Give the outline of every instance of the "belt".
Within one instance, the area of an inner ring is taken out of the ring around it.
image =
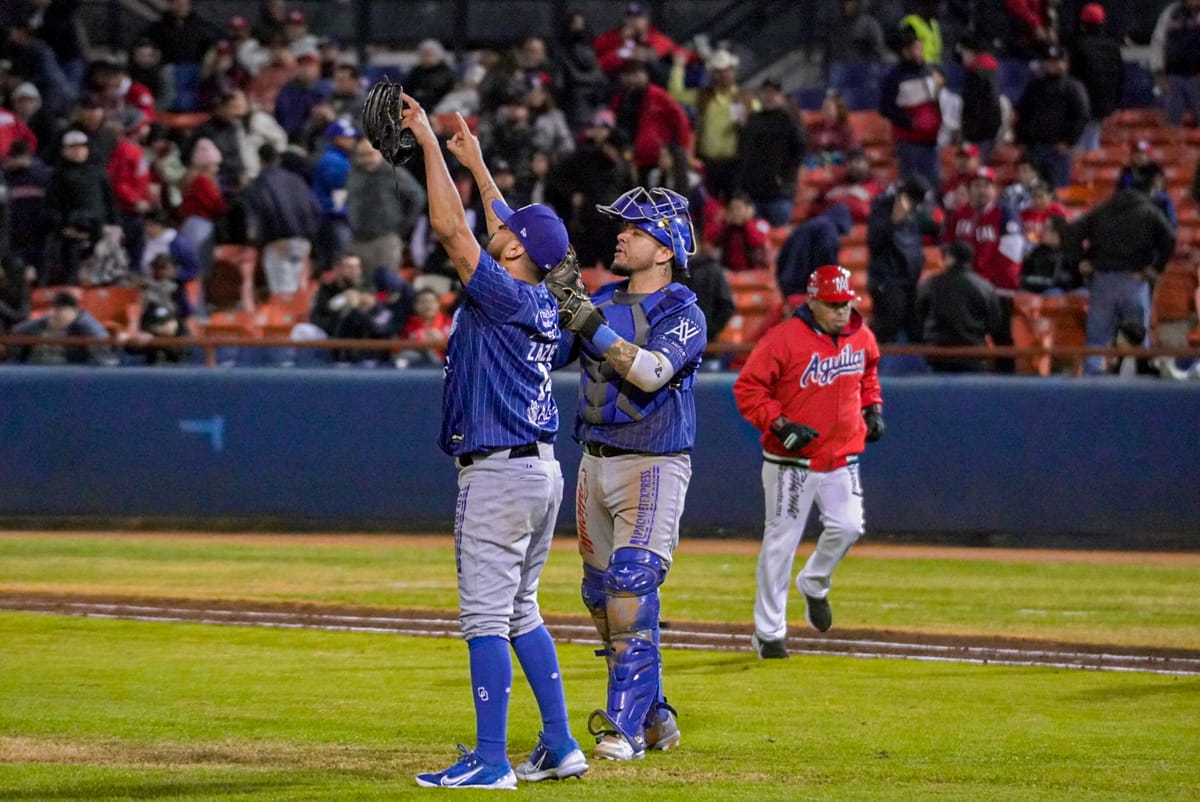
[[[630,455],[636,455],[656,457],[669,457],[689,453],[690,449],[686,449],[664,453],[650,452],[642,450],[627,449],[601,443],[584,442],[583,447],[586,453],[592,456],[603,458]]]
[[[460,468],[467,467],[487,457],[506,451],[508,459],[518,459],[539,456],[539,442],[532,442],[507,449],[503,448],[469,453],[456,458],[457,463]]]

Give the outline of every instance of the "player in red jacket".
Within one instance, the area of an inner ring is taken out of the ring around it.
[[[865,530],[858,459],[866,444],[883,436],[882,399],[878,377],[879,350],[874,336],[852,304],[859,299],[850,287],[850,272],[839,265],[826,265],[815,270],[808,281],[808,300],[791,319],[771,329],[757,344],[732,388],[740,413],[760,431],[764,460],[762,474],[766,513],[763,541],[758,561],[753,644],[761,658],[786,657],[786,606],[793,559],[814,499],[820,511],[823,529],[811,556],[795,581],[806,600],[806,621],[821,632],[832,626],[832,612],[827,598],[834,569]]]

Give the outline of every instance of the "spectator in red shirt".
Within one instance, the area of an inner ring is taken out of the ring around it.
[[[220,192],[217,177],[221,162],[221,153],[210,139],[202,138],[194,144],[191,159],[191,167],[182,182],[182,202],[179,209],[179,215],[182,221],[178,230],[190,241],[196,244],[201,257],[202,269],[206,270],[211,263],[213,250],[215,246],[215,222],[229,213],[229,205]]]
[[[665,146],[678,145],[691,152],[693,145],[693,132],[685,111],[663,87],[651,83],[646,63],[639,60],[626,61],[621,70],[622,88],[613,100],[611,105],[616,121],[616,126],[632,143],[632,161],[641,177],[657,164],[661,148]]]
[[[425,365],[441,365],[445,352],[445,344],[448,338],[452,321],[448,315],[441,310],[440,298],[434,289],[427,288],[417,291],[414,301],[414,314],[410,316],[402,331],[401,339],[420,342],[428,347],[418,350],[406,350],[400,355],[406,366]]]
[[[706,240],[720,249],[724,266],[728,269],[735,272],[768,268],[766,245],[770,227],[766,221],[755,216],[755,208],[749,196],[744,193],[734,193],[723,214],[709,225]]]
[[[130,109],[127,115],[128,123],[110,157],[107,166],[107,171],[118,206],[125,247],[129,255],[130,263],[136,269],[140,265],[144,239],[143,216],[153,207],[150,169],[143,148],[150,127],[140,111]]]
[[[596,36],[593,45],[600,68],[611,77],[617,75],[625,62],[648,50],[652,51],[661,59],[678,49],[677,45],[667,36],[652,25],[642,3],[632,2],[627,5],[625,17],[621,26]]]
[[[29,143],[31,150],[37,151],[38,140],[31,129],[16,115],[7,109],[0,107],[0,159],[6,158],[13,143],[17,141],[24,141]]]
[[[852,222],[856,224],[866,224],[873,200],[883,191],[883,187],[873,175],[867,154],[861,148],[848,151],[846,158],[846,168],[843,180],[824,190],[815,203],[811,217],[824,212],[834,205],[843,204],[849,210]]]
[[[1017,288],[1024,243],[1020,219],[1012,209],[997,199],[994,170],[982,166],[968,184],[968,201],[948,214],[943,232],[943,241],[965,240],[974,247],[974,270],[998,289],[1011,291]]]
[[[967,186],[976,173],[981,165],[981,156],[979,148],[975,144],[964,143],[958,147],[955,153],[955,173],[945,180],[941,186],[939,199],[944,209],[953,210],[957,208],[968,200]]]
[[[1064,219],[1068,217],[1066,209],[1056,200],[1048,185],[1044,182],[1039,180],[1031,186],[1031,201],[1029,206],[1019,212],[1024,234],[1030,248],[1041,242],[1043,232],[1049,218],[1056,217]]]

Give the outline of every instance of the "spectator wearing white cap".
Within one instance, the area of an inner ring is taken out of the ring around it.
[[[73,129],[66,132],[61,140],[60,157],[47,185],[45,204],[45,218],[50,235],[47,242],[47,258],[40,275],[40,284],[66,285],[78,283],[80,264],[100,238],[104,225],[118,225],[118,209],[113,191],[103,166],[91,163],[89,159],[89,136],[82,131]]]
[[[690,55],[684,50],[676,50],[667,86],[672,98],[681,104],[694,109],[696,115],[694,123],[696,155],[704,162],[706,185],[708,192],[726,201],[734,190],[740,165],[738,157],[739,135],[750,113],[759,109],[759,102],[751,93],[743,92],[737,84],[738,57],[726,49],[717,49],[706,60],[707,83],[697,90],[685,87],[684,71]]]
[[[40,96],[36,87],[29,83],[23,83],[12,93],[14,113],[0,107],[0,161],[6,157],[12,144],[17,141],[27,141],[32,149],[37,149],[39,138],[28,123],[33,114],[26,118],[20,111],[36,111],[40,106]],[[21,100],[26,101],[21,109]],[[27,102],[32,98],[34,103]]]

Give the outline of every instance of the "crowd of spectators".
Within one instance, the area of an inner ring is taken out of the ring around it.
[[[1106,31],[1104,4],[1086,3],[1075,19],[1063,19],[1056,0],[1005,0],[1015,38],[1003,54],[959,3],[841,1],[825,54],[828,91],[818,112],[803,112],[769,69],[751,81],[741,72],[740,43],[675,42],[655,25],[643,3],[628,3],[618,26],[596,33],[585,13],[570,11],[561,31],[528,37],[507,50],[452,55],[434,38],[419,43],[411,66],[392,73],[438,122],[457,112],[468,118],[508,203],[546,202],[563,217],[583,265],[603,269],[611,258],[609,225],[594,209],[636,184],[667,187],[688,196],[700,241],[691,279],[709,319],[709,340],[717,343],[739,311],[731,289],[740,274],[767,274],[790,310],[814,267],[839,260],[852,231],[860,231],[871,324],[882,343],[1008,344],[1017,293],[1091,295],[1087,344],[1111,345],[1136,317],[1149,344],[1151,286],[1176,253],[1177,210],[1150,142],[1135,141],[1112,196],[1084,215],[1059,203],[1056,193],[1072,187],[1077,159],[1100,148],[1104,121],[1118,111],[1124,72],[1119,41]],[[141,287],[142,307],[115,331],[138,360],[176,362],[176,350],[142,348],[150,333],[200,333],[214,311],[269,309],[276,298],[301,295],[307,304],[295,336],[388,339],[421,343],[394,356],[396,365],[436,364],[457,296],[457,276],[429,227],[420,161],[393,169],[361,134],[359,116],[371,72],[336,41],[311,30],[305,14],[278,0],[260,2],[256,18],[236,13],[222,23],[200,17],[189,0],[176,0],[121,53],[97,57],[80,37],[75,0],[15,0],[6,6],[0,54],[0,142],[9,217],[0,254],[0,332],[105,332],[68,288],[121,285]],[[1200,0],[1178,0],[1163,10],[1151,46],[1169,125],[1200,122]],[[879,95],[872,112],[889,125],[886,147],[862,141],[851,103],[867,84]],[[222,246],[250,246],[256,261],[239,292],[221,292]],[[1000,56],[1028,60],[1029,78],[1019,96],[1005,96],[997,76]],[[99,350],[24,348],[8,356],[37,362],[96,358]],[[469,174],[456,175],[468,217],[481,241],[487,236],[483,211]],[[936,370],[1006,369],[1004,362],[942,360]],[[926,287],[929,248],[936,247],[950,276]],[[364,360],[365,351],[333,351],[337,360]],[[1089,373],[1107,369],[1102,360],[1088,359]],[[825,176],[813,198],[801,191]],[[1019,157],[1001,164],[1001,150]]]

